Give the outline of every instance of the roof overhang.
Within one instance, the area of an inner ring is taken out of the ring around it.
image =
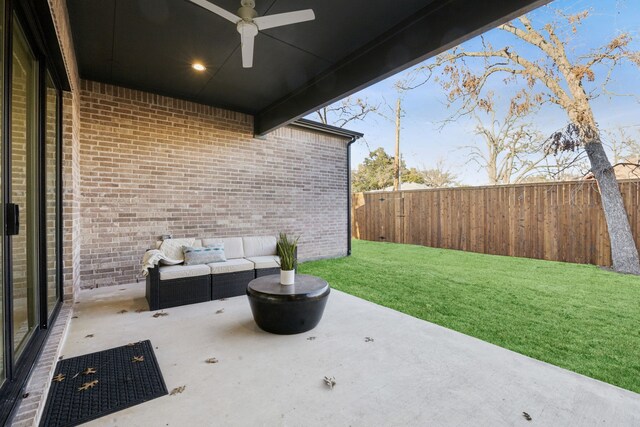
[[[140,0],[136,2],[121,0],[67,0],[81,77],[225,108],[253,115],[255,135],[263,135],[344,97],[459,44],[485,31],[549,2],[551,0],[398,0],[393,3],[333,0],[257,0],[256,10],[263,15],[308,8],[314,9],[317,20],[280,28],[265,30],[256,36],[254,68],[241,69],[239,38],[234,25],[185,0]],[[202,57],[209,67],[206,73],[198,76],[190,68],[190,60]],[[235,11],[239,0],[209,0],[229,11]]]

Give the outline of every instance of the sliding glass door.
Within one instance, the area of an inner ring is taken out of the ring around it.
[[[0,159],[0,236],[0,369],[0,425],[6,423],[38,355],[62,299],[61,250],[61,93],[55,68],[51,68],[51,61],[42,50],[46,44],[41,38],[38,16],[27,2],[0,0]],[[46,7],[37,6],[42,10],[49,12]]]
[[[19,24],[14,21],[13,32],[11,112],[10,165],[11,178],[10,202],[15,206],[11,212],[16,218],[9,218],[15,227],[15,233],[11,238],[11,247],[13,326],[13,340],[15,359],[19,358],[24,346],[37,324],[37,241],[37,145],[38,126],[37,128],[38,63],[27,42],[26,37]]]
[[[6,366],[5,337],[6,330],[4,293],[5,287],[4,276],[4,255],[3,251],[4,247],[3,243],[4,239],[0,238],[0,325],[3,329],[0,333],[0,385],[4,384],[6,376],[5,364]],[[5,127],[4,90],[4,72],[6,60],[5,49],[5,0],[0,0],[0,101],[0,133],[0,141],[5,141]],[[5,208],[4,199],[0,190],[0,227],[4,227],[5,222],[4,217]],[[0,189],[4,188],[4,161],[0,161]],[[2,158],[4,157],[4,146],[0,153],[3,153]]]

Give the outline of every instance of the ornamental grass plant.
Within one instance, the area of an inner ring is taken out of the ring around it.
[[[297,248],[299,237],[291,238],[284,232],[280,232],[277,243],[277,251],[280,258],[280,269],[286,271],[295,270],[297,266]]]

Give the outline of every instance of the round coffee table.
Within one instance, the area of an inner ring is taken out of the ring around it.
[[[309,275],[295,274],[295,285],[280,285],[280,275],[271,275],[259,277],[248,283],[247,294],[255,322],[263,330],[276,334],[295,334],[308,331],[316,327],[321,319],[330,292],[330,288],[327,282],[321,278]]]

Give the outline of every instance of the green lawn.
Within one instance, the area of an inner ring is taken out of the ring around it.
[[[640,277],[612,273],[594,266],[487,255],[415,246],[353,240],[352,256],[346,258],[308,262],[300,265],[300,272],[323,277],[336,289],[550,363],[640,393]]]

